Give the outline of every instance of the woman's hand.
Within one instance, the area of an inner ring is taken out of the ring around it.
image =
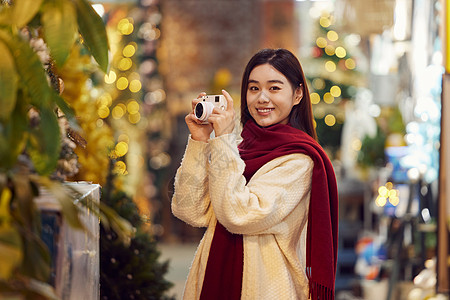
[[[207,94],[205,93],[200,93],[197,99],[192,100],[192,112],[185,116],[185,121],[188,127],[191,134],[191,138],[195,140],[200,141],[207,142],[210,137],[213,128],[211,124],[201,124],[202,122],[197,119],[194,114],[194,109],[196,104],[200,101],[200,97],[204,96]]]
[[[212,113],[208,119],[209,123],[212,123],[212,126],[215,132],[216,137],[226,134],[232,133],[234,129],[235,123],[235,112],[232,98],[228,92],[222,89],[222,93],[227,101],[227,110],[222,110],[218,108],[214,108]]]

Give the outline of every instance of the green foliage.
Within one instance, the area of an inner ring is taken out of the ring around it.
[[[110,197],[104,197],[102,200],[111,207],[115,209],[122,217],[130,221],[137,230],[135,237],[131,239],[129,246],[125,245],[117,238],[117,234],[113,231],[105,230],[102,226],[100,243],[101,253],[101,299],[117,300],[126,299],[140,299],[144,300],[153,299],[173,299],[163,294],[173,285],[163,278],[168,269],[168,261],[162,263],[158,261],[160,254],[156,247],[156,241],[151,237],[149,233],[144,231],[143,222],[139,214],[138,209],[133,201],[124,192],[116,192]]]
[[[384,153],[386,139],[386,135],[378,125],[377,127],[377,133],[375,137],[365,136],[362,141],[362,145],[360,150],[358,154],[357,162],[363,167],[380,167],[384,166],[385,162],[385,151]]]
[[[13,1],[0,1],[0,212],[0,293],[17,293],[28,299],[57,299],[54,290],[47,282],[50,272],[50,254],[41,237],[40,213],[33,200],[38,194],[38,186],[44,186],[53,193],[56,199],[60,202],[65,220],[75,228],[82,228],[78,215],[79,210],[74,201],[79,195],[72,194],[60,183],[49,180],[49,175],[55,170],[61,149],[61,133],[56,112],[58,107],[73,126],[77,123],[74,112],[60,95],[54,81],[48,75],[53,64],[59,67],[63,66],[75,44],[80,43],[86,46],[102,70],[106,71],[108,64],[108,45],[105,28],[101,19],[92,8],[87,0],[15,0]],[[97,207],[96,212],[113,228],[117,228],[123,236],[131,234],[131,228],[128,223],[102,207]],[[24,152],[31,158],[32,164],[20,157]],[[42,49],[37,49],[33,41],[42,41],[39,45]],[[31,113],[38,116],[32,118]]]

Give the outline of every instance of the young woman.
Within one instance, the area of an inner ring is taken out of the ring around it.
[[[248,63],[243,75],[241,90],[241,104],[242,142],[237,145],[234,129],[235,116],[232,97],[223,90],[227,103],[227,110],[214,109],[207,125],[201,124],[191,112],[185,119],[191,133],[183,159],[175,178],[175,191],[172,201],[172,214],[192,225],[207,228],[198,248],[185,287],[183,299],[333,299],[337,252],[338,201],[335,175],[329,159],[316,141],[311,104],[304,74],[296,57],[286,49],[264,49],[255,54]],[[193,108],[199,99],[192,101]],[[215,137],[209,138],[214,129]]]

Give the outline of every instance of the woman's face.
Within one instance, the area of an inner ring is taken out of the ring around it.
[[[301,88],[296,88],[294,92],[292,85],[284,75],[269,64],[264,64],[255,67],[251,72],[249,76],[249,82],[247,90],[247,106],[250,114],[259,126],[265,127],[279,123],[287,125],[292,107],[300,102],[303,96]]]

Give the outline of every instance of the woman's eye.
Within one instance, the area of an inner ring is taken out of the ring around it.
[[[273,90],[281,90],[281,88],[277,86],[274,86],[269,89]]]
[[[249,90],[253,91],[257,91],[258,89],[259,88],[255,86],[251,86],[250,85]]]

